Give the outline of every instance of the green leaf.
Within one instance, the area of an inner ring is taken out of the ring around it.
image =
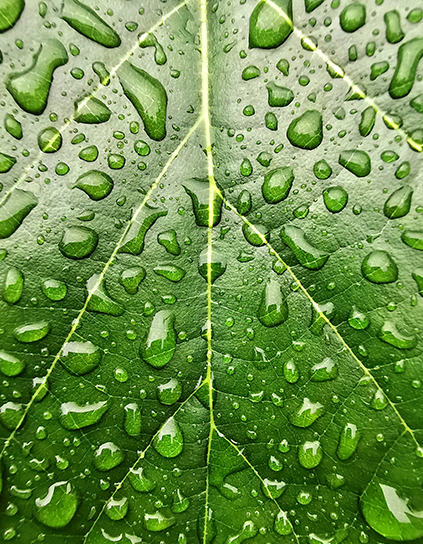
[[[142,5],[135,0],[50,0],[45,2],[0,0],[2,149],[0,159],[0,540],[23,543],[121,544],[390,544],[403,541],[423,544],[423,280],[422,99],[423,11],[419,2],[400,3],[388,0],[146,0]]]

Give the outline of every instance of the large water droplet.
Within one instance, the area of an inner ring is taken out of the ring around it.
[[[128,500],[125,496],[122,499],[118,500],[113,497],[111,497],[106,504],[105,509],[106,514],[108,518],[115,521],[123,519],[126,515],[128,511],[129,505]]]
[[[395,282],[398,278],[398,269],[396,264],[390,255],[386,251],[376,250],[366,256],[363,261],[361,269],[364,277],[370,282],[378,284]]]
[[[156,368],[160,368],[167,364],[172,358],[174,354],[176,346],[176,332],[174,328],[174,315],[168,310],[161,310],[154,316],[145,345],[141,350],[141,357],[148,363]]]
[[[348,193],[340,186],[333,186],[335,187],[330,187],[324,190],[323,193],[324,202],[328,210],[333,213],[338,213],[344,209],[348,201]]]
[[[16,139],[20,140],[21,139],[23,134],[22,131],[22,127],[20,122],[11,114],[6,114],[6,115],[4,119],[4,125],[7,132]]]
[[[108,401],[99,401],[99,402],[92,404],[79,405],[73,402],[61,403],[61,411],[60,422],[65,429],[70,430],[77,430],[97,423],[108,409],[109,408]]]
[[[338,368],[335,362],[331,358],[327,357],[319,363],[314,364],[311,370],[311,381],[320,382],[335,379],[338,375]]]
[[[10,431],[14,431],[19,425],[24,415],[24,408],[21,403],[7,402],[0,407],[0,420],[4,427]]]
[[[209,227],[210,210],[211,211],[212,221],[212,226],[216,226],[220,222],[222,205],[222,199],[219,193],[210,186],[210,182],[207,178],[203,179],[193,178],[183,184],[185,190],[191,198],[196,222],[197,226]],[[213,190],[213,204],[212,211],[210,208],[210,190]],[[222,189],[218,187],[221,192],[223,193]]]
[[[157,452],[164,457],[171,458],[178,456],[183,451],[183,436],[178,424],[172,416],[166,422],[155,437],[153,441],[153,445]]]
[[[14,304],[20,300],[22,294],[24,282],[24,278],[23,274],[19,269],[15,267],[10,267],[7,272],[3,288],[3,297],[5,301],[9,304]]]
[[[79,176],[74,186],[85,192],[92,200],[97,201],[105,198],[109,195],[113,188],[113,181],[111,177],[105,173],[97,170],[91,170]]]
[[[254,9],[250,17],[249,34],[249,48],[275,48],[282,44],[289,36],[293,32],[292,11],[292,0],[275,0],[273,5],[268,4],[265,0],[260,0]]]
[[[410,210],[413,191],[411,187],[407,185],[405,185],[392,193],[387,200],[384,205],[384,213],[389,219],[393,219],[402,217],[408,214],[409,210]]]
[[[270,230],[265,226],[260,224],[256,224],[244,223],[242,227],[243,234],[248,242],[252,245],[258,247],[264,246],[266,241],[269,242],[270,238]]]
[[[0,350],[0,372],[9,377],[16,376],[20,374],[25,368],[25,363],[18,358],[12,354],[2,350]]]
[[[371,161],[369,155],[365,151],[357,150],[347,150],[342,152],[339,156],[338,162],[345,168],[358,177],[364,177],[371,173]]]
[[[271,81],[266,87],[268,91],[268,102],[269,106],[274,107],[285,107],[291,103],[294,98],[294,94],[292,90],[286,87],[279,86],[275,83]]]
[[[65,283],[59,280],[50,279],[43,282],[42,287],[43,292],[50,300],[57,301],[63,300],[67,293],[67,287]]]
[[[16,162],[16,158],[7,154],[0,152],[0,173],[6,173],[13,167]]]
[[[309,150],[314,149],[320,145],[323,139],[323,133],[322,116],[320,112],[316,110],[308,110],[300,116],[292,121],[289,126],[287,132],[287,136],[291,144],[296,147]]]
[[[298,427],[307,427],[311,425],[314,421],[324,413],[324,409],[323,405],[318,402],[311,402],[308,398],[304,398],[303,402],[293,411],[291,413],[289,418],[292,424]]]
[[[174,517],[165,517],[161,512],[157,511],[153,514],[144,513],[144,525],[148,531],[157,532],[163,531],[174,525],[176,521]]]
[[[125,289],[128,294],[136,294],[138,290],[139,284],[142,282],[146,275],[146,272],[144,268],[140,266],[136,266],[123,270],[119,278],[119,282]]]
[[[177,239],[177,235],[174,229],[170,229],[172,230],[165,231],[159,234],[157,238],[159,243],[165,248],[167,252],[173,255],[177,256],[181,254],[181,249]]]
[[[112,469],[121,464],[124,458],[124,454],[120,448],[110,441],[99,446],[95,453],[93,463],[97,470],[102,471],[108,471]]]
[[[373,129],[375,124],[376,118],[376,110],[372,105],[364,109],[361,115],[361,119],[359,125],[359,131],[361,135],[365,137],[369,135]]]
[[[157,141],[163,140],[166,135],[166,122],[167,94],[162,84],[156,79],[143,70],[126,61],[118,68],[118,77],[123,89],[124,93],[129,99],[139,114],[144,124],[145,130],[149,137]]]
[[[8,30],[14,26],[19,18],[23,10],[25,5],[24,0],[2,0],[0,4],[0,34]]]
[[[278,499],[283,494],[286,489],[286,483],[282,481],[275,480],[271,480],[265,477],[262,482],[262,491],[266,497],[274,499]]]
[[[130,403],[125,406],[124,410],[125,412],[124,427],[127,434],[134,437],[139,435],[141,431],[141,412],[139,407],[137,403]]]
[[[65,526],[71,521],[75,514],[79,503],[78,499],[70,483],[71,482],[62,481],[51,485],[45,495],[36,499],[35,501],[34,514],[38,521],[51,528],[60,528]]]
[[[285,199],[288,195],[294,180],[294,174],[292,168],[288,167],[281,167],[271,171],[266,176],[262,188],[263,198],[269,203],[275,204]]]
[[[396,324],[391,321],[385,321],[382,326],[378,334],[378,338],[387,343],[399,349],[413,349],[417,344],[417,338],[414,334],[412,335],[407,335],[400,332],[397,328]]]
[[[292,533],[293,529],[291,522],[289,521],[287,513],[280,510],[275,518],[274,527],[276,532],[280,535],[284,536],[288,535]]]
[[[138,36],[139,40],[138,44],[140,48],[152,47],[155,49],[154,58],[157,65],[163,65],[167,62],[167,58],[166,53],[154,34],[150,33],[143,33]]]
[[[299,372],[297,367],[294,361],[291,360],[284,363],[284,374],[285,378],[288,382],[292,384],[297,382],[299,378]]]
[[[0,206],[0,239],[6,238],[15,232],[32,209],[37,205],[38,201],[36,197],[30,192],[14,188],[8,195]]]
[[[120,253],[129,253],[135,255],[139,255],[142,251],[144,247],[144,239],[148,230],[155,222],[159,217],[166,216],[168,212],[162,209],[152,207],[147,204],[144,206],[140,212],[135,214],[132,219],[128,230],[125,235],[121,245],[118,251]]]
[[[366,20],[366,6],[358,2],[353,2],[344,8],[340,15],[340,23],[341,27],[344,31],[349,33],[354,32],[360,28],[365,24]]]
[[[182,394],[182,386],[178,379],[172,378],[167,382],[157,387],[157,396],[160,402],[165,405],[173,405],[178,401]]]
[[[102,357],[102,353],[101,349],[90,342],[72,341],[74,342],[68,342],[64,345],[60,359],[61,362],[67,370],[77,375],[83,375],[93,370],[99,363]]]
[[[64,256],[71,259],[82,259],[91,255],[97,246],[98,240],[98,234],[93,230],[87,227],[74,226],[68,228],[65,230],[61,241],[59,244],[59,249]]]
[[[319,441],[307,441],[299,447],[298,454],[299,461],[301,465],[305,468],[310,469],[314,468],[319,465],[323,457],[323,451]]]
[[[365,329],[369,326],[370,322],[369,318],[355,306],[353,306],[350,313],[348,320],[349,325],[353,328],[357,330],[361,330]]]
[[[85,95],[76,100],[74,103],[75,110],[74,115],[74,120],[79,123],[96,124],[107,122],[112,114],[111,110],[100,100],[90,95]]]
[[[281,229],[281,237],[284,243],[288,245],[301,265],[312,270],[317,270],[321,269],[329,258],[329,254],[310,244],[307,240],[303,231],[298,227],[287,225]]]
[[[50,324],[46,321],[39,321],[17,327],[13,333],[15,338],[19,341],[25,343],[29,343],[36,342],[42,339],[49,333],[50,329]]]
[[[244,523],[240,531],[236,535],[228,537],[226,544],[240,544],[246,540],[250,539],[257,535],[258,530],[255,524],[250,520]]]
[[[164,277],[170,281],[174,282],[178,282],[182,280],[186,273],[185,270],[176,265],[169,264],[167,265],[161,265],[154,268],[154,271],[156,274]]]
[[[38,133],[37,140],[40,150],[44,153],[53,153],[57,151],[61,148],[62,144],[62,136],[58,129],[54,127],[47,127]]]
[[[401,238],[403,242],[411,248],[419,250],[423,250],[423,231],[411,230],[405,230],[402,234]]]
[[[73,28],[81,34],[94,41],[106,47],[111,48],[118,47],[121,43],[119,36],[104,20],[99,17],[95,11],[77,0],[65,0],[62,4],[61,17]]]
[[[390,84],[389,91],[391,97],[395,99],[402,98],[409,94],[414,84],[416,74],[420,59],[423,55],[423,38],[417,37],[401,45],[398,50],[396,69]]]
[[[144,467],[142,467],[135,469],[130,469],[129,476],[129,480],[133,488],[138,492],[143,493],[147,493],[151,491],[155,488],[156,484],[155,482],[147,477]]]
[[[68,59],[67,53],[63,45],[57,39],[47,40],[41,44],[38,50],[35,54],[31,66],[23,72],[10,74],[6,84],[7,89],[20,107],[27,112],[35,115],[39,115],[43,113],[47,105],[48,97],[53,79],[54,69],[67,63]]]
[[[200,253],[199,260],[198,269],[201,276],[207,281],[209,272],[210,272],[210,278],[212,283],[224,273],[226,269],[227,265],[227,260],[225,256],[212,248],[210,252],[208,248],[206,248]]]
[[[288,318],[288,306],[286,300],[283,299],[281,289],[279,283],[275,280],[270,280],[267,284],[264,290],[263,289],[262,300],[258,312],[258,318],[263,325],[267,327],[274,327],[283,323]]]
[[[114,316],[121,316],[124,312],[124,308],[121,306],[110,297],[106,289],[104,278],[100,279],[100,274],[94,274],[87,282],[86,286],[90,296],[87,307],[88,310],[94,311]]]

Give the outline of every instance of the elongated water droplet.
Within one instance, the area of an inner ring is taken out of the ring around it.
[[[62,481],[51,485],[45,495],[36,499],[35,502],[34,514],[38,521],[51,528],[60,528],[65,526],[71,521],[75,514],[79,503],[78,498],[72,487],[71,482]]]
[[[3,297],[5,301],[9,304],[14,304],[19,301],[22,295],[23,288],[24,282],[24,277],[22,273],[19,269],[15,267],[11,267],[7,272],[3,288]]]
[[[103,62],[95,62],[92,64],[92,68],[94,72],[99,78],[102,85],[105,86],[109,85],[110,81],[110,74],[106,68]]]
[[[0,206],[0,240],[8,237],[15,232],[32,209],[37,205],[38,201],[36,197],[30,192],[14,188],[8,195]]]
[[[72,341],[65,344],[63,348],[60,360],[67,370],[76,375],[83,375],[90,372],[97,367],[100,362],[102,357],[102,353],[101,349],[90,342]]]
[[[359,127],[360,134],[365,137],[369,135],[373,129],[375,124],[376,118],[376,111],[373,106],[369,106],[362,112]]]
[[[378,334],[378,338],[383,341],[399,349],[413,349],[417,344],[417,338],[414,334],[412,335],[407,335],[400,332],[397,328],[396,324],[392,321],[385,321],[382,326]]]
[[[155,437],[153,441],[153,445],[157,452],[164,457],[171,458],[178,456],[183,451],[183,436],[178,424],[172,416],[166,422]]]
[[[190,502],[188,498],[183,496],[180,490],[178,488],[175,492],[173,502],[171,509],[173,513],[181,513],[185,511],[189,506]]]
[[[65,0],[62,4],[61,17],[73,28],[79,33],[96,42],[106,47],[111,48],[118,47],[121,43],[119,36],[104,20],[99,17],[95,11],[77,0]]]
[[[16,139],[20,140],[21,139],[23,134],[22,131],[22,127],[20,122],[16,120],[16,118],[11,114],[6,114],[6,115],[4,119],[4,125],[7,132]]]
[[[319,465],[323,457],[323,451],[321,445],[319,441],[307,441],[299,447],[298,454],[299,461],[301,465],[305,468],[310,469],[314,468]]]
[[[24,415],[24,408],[21,403],[8,402],[0,407],[0,420],[4,427],[9,430],[12,431],[16,429],[20,423],[22,418]]]
[[[401,45],[398,50],[396,69],[390,84],[389,91],[391,97],[395,99],[402,98],[409,94],[414,84],[416,74],[420,59],[423,55],[423,38],[417,37]]]
[[[281,229],[281,237],[284,243],[288,245],[301,265],[312,270],[318,270],[322,268],[329,258],[329,254],[310,244],[307,240],[303,231],[299,228],[291,225],[287,225]]]
[[[34,56],[31,66],[23,72],[10,74],[6,84],[6,88],[20,107],[27,112],[35,115],[39,115],[43,113],[47,105],[48,97],[53,79],[54,69],[67,63],[68,59],[67,53],[63,45],[57,39],[51,39],[42,43]]]
[[[292,0],[275,0],[274,5],[270,5],[264,0],[260,0],[251,14],[249,28],[249,48],[274,48],[280,46],[289,36],[293,32],[292,11]]]
[[[401,236],[402,241],[408,246],[415,249],[422,251],[423,249],[423,231],[413,230],[404,230]]]
[[[266,176],[262,188],[263,198],[269,203],[275,204],[285,199],[288,195],[294,180],[294,174],[292,168],[288,167],[281,167],[271,171]]]
[[[321,334],[324,326],[327,322],[327,319],[331,319],[335,314],[335,305],[331,302],[327,302],[329,303],[319,305],[315,304],[312,305],[312,318],[311,322],[310,329],[313,335],[317,336]]]
[[[395,282],[398,278],[398,269],[396,264],[390,255],[386,251],[376,250],[366,256],[363,261],[361,269],[364,277],[370,282],[378,284]]]
[[[44,338],[50,331],[50,324],[46,321],[39,321],[17,327],[14,331],[14,337],[19,341],[25,343],[30,343],[38,341]]]
[[[90,95],[86,95],[81,97],[74,102],[75,111],[74,114],[74,119],[77,123],[98,124],[106,122],[109,120],[112,112],[102,101]]]
[[[385,216],[391,219],[402,217],[408,214],[409,210],[410,210],[413,192],[412,188],[408,184],[396,190],[391,194],[387,200],[384,205],[384,212]]]
[[[135,255],[140,255],[144,247],[144,239],[148,230],[156,221],[159,217],[166,216],[168,212],[165,210],[145,205],[140,212],[133,216],[129,229],[126,233],[118,252],[121,253],[129,253]]]
[[[379,411],[385,409],[388,404],[388,400],[385,395],[383,391],[381,389],[377,389],[375,392],[373,397],[371,403],[372,408]]]
[[[242,215],[246,215],[251,209],[252,205],[252,201],[250,192],[246,190],[242,190],[238,197],[237,204],[237,209],[238,213]]]
[[[323,139],[323,131],[322,116],[320,112],[316,110],[308,110],[300,116],[292,121],[289,126],[287,132],[287,136],[291,144],[302,149],[312,150],[319,146]]]
[[[185,190],[191,198],[196,222],[197,226],[209,227],[210,203],[210,196],[209,194],[211,189],[209,180],[207,179],[192,178],[183,184]],[[217,191],[213,190],[212,226],[216,226],[220,222],[222,205],[222,199],[220,195]],[[220,190],[223,194],[223,190],[218,186]]]
[[[96,451],[94,456],[93,463],[96,469],[100,471],[108,471],[116,467],[121,464],[124,459],[124,454],[120,448],[111,442],[101,444]]]
[[[165,530],[173,526],[176,521],[174,517],[165,517],[161,512],[157,511],[152,514],[144,513],[144,522],[145,528],[149,531],[156,532],[160,532]]]
[[[87,227],[74,226],[66,229],[64,233],[61,241],[59,244],[59,249],[64,256],[71,259],[82,259],[91,255],[97,246],[98,240],[98,236],[95,231]]]
[[[283,323],[288,318],[288,306],[286,300],[283,299],[281,289],[277,280],[270,280],[263,291],[261,304],[258,311],[258,318],[263,325],[267,327],[274,327]]]
[[[240,544],[246,540],[250,539],[257,535],[258,530],[255,524],[250,520],[244,523],[240,531],[236,535],[228,537],[225,544]]]
[[[338,458],[345,461],[351,457],[356,450],[361,436],[358,430],[356,425],[351,423],[347,423],[341,432],[340,436],[337,450],[337,454]]]
[[[118,74],[119,80],[122,86],[124,93],[132,103],[139,114],[144,124],[145,130],[149,137],[157,141],[163,140],[166,135],[166,122],[167,94],[162,84],[156,79],[143,70],[126,61],[119,67]]]
[[[79,405],[73,402],[61,403],[61,411],[60,422],[65,429],[70,430],[75,430],[87,427],[96,423],[100,420],[109,407],[108,401],[99,401],[99,402],[92,404]]]
[[[275,518],[274,527],[276,532],[280,535],[284,536],[288,535],[292,533],[293,529],[291,522],[289,521],[287,513],[280,510]]]
[[[308,427],[319,417],[324,414],[324,409],[323,405],[318,402],[311,402],[308,398],[304,398],[303,402],[293,411],[291,413],[289,418],[292,424],[298,427]]]
[[[25,363],[20,359],[14,355],[5,351],[0,350],[0,372],[9,377],[15,376],[19,375],[23,371],[25,367]]]
[[[371,161],[369,156],[366,152],[359,150],[347,150],[342,152],[339,156],[338,162],[345,168],[356,176],[359,177],[364,177],[370,174],[371,170]]]
[[[118,500],[113,497],[111,497],[106,504],[105,511],[108,518],[115,521],[123,519],[126,515],[128,511],[129,505],[128,499],[124,496],[122,499]]]
[[[152,47],[155,49],[154,58],[157,65],[163,65],[167,62],[167,58],[166,53],[154,34],[150,33],[141,33],[138,37],[139,41],[138,44],[140,48]]]
[[[160,368],[167,364],[172,359],[176,346],[176,332],[174,328],[174,316],[169,310],[161,310],[154,316],[145,345],[141,350],[141,357],[148,363],[156,368]]]
[[[170,281],[174,282],[178,282],[182,280],[186,273],[186,271],[176,265],[170,264],[168,265],[161,265],[154,268],[154,271],[156,274],[164,277]]]
[[[284,363],[284,374],[285,378],[288,382],[292,384],[297,382],[299,378],[299,372],[297,367],[294,361],[292,360]]]
[[[269,242],[270,238],[270,232],[268,228],[263,225],[259,224],[255,224],[253,225],[249,223],[244,223],[242,227],[243,234],[248,242],[252,245],[258,247],[265,245],[265,241]]]

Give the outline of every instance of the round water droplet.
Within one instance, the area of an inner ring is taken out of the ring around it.
[[[172,458],[177,456],[183,451],[183,435],[175,419],[171,416],[160,430],[153,440],[154,447],[159,454],[167,458]]]
[[[57,151],[61,148],[62,144],[62,137],[60,132],[54,127],[48,127],[40,132],[37,138],[39,147],[42,152],[47,153],[53,153]]]
[[[34,511],[36,519],[48,527],[55,528],[60,528],[65,526],[71,521],[75,514],[78,506],[78,499],[70,483],[65,481],[54,483],[49,487],[47,493],[42,497],[36,499]]]
[[[93,462],[94,466],[100,471],[108,471],[116,467],[122,462],[124,458],[124,454],[120,448],[111,442],[108,442],[103,444],[96,450],[95,455]]]
[[[95,231],[87,227],[80,227],[74,226],[66,229],[64,233],[61,241],[59,244],[59,248],[64,256],[73,259],[80,259],[85,258],[92,254],[96,247],[98,242],[98,236]]]
[[[398,269],[396,264],[390,255],[386,251],[376,250],[366,256],[362,263],[361,270],[364,277],[369,281],[377,284],[390,283],[395,282],[398,278]]]

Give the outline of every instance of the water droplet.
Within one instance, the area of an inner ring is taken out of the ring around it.
[[[240,544],[246,540],[252,538],[258,534],[258,530],[254,523],[249,520],[244,523],[242,528],[240,532],[233,536],[228,537],[226,543],[235,544]]]
[[[32,209],[37,205],[38,201],[33,193],[14,188],[8,195],[0,206],[0,239],[6,238],[15,232]]]
[[[99,401],[99,402],[92,404],[79,405],[73,402],[61,403],[61,411],[60,422],[65,429],[70,430],[77,430],[97,423],[108,409],[109,406],[107,401]]]
[[[110,81],[110,74],[106,68],[103,62],[95,62],[92,64],[92,68],[94,72],[99,78],[102,85],[105,86],[109,85]]]
[[[22,72],[10,74],[6,84],[6,88],[20,107],[27,112],[35,115],[39,115],[43,113],[47,105],[48,97],[53,79],[54,70],[58,67],[66,64],[68,60],[68,56],[66,51],[62,44],[56,39],[51,39],[42,43],[33,57],[33,61],[30,67]]]
[[[119,36],[106,22],[97,15],[95,11],[77,0],[66,0],[62,3],[61,18],[65,20],[71,27],[81,34],[94,41],[106,47],[111,48],[118,47],[121,43]]]
[[[388,401],[385,395],[381,389],[377,389],[375,392],[373,397],[371,403],[372,408],[379,411],[382,410],[388,405]]]
[[[146,473],[144,468],[140,467],[141,468],[133,469],[131,467],[129,474],[129,480],[131,484],[135,491],[142,493],[147,493],[151,491],[155,488],[156,484],[155,482],[147,477]]]
[[[369,318],[355,306],[353,306],[350,313],[348,320],[349,325],[353,328],[357,330],[361,330],[365,329],[369,326],[370,322]]]
[[[242,76],[243,80],[248,80],[253,79],[260,76],[261,71],[258,67],[253,65],[250,65],[243,69]]]
[[[97,124],[107,122],[110,118],[112,112],[102,101],[90,95],[83,95],[74,102],[75,111],[74,112],[74,120],[78,123]]]
[[[0,420],[5,428],[11,431],[15,430],[19,425],[24,415],[24,407],[20,404],[12,402],[8,402],[0,407]]]
[[[123,519],[126,515],[128,511],[129,506],[128,499],[125,497],[119,500],[114,499],[112,496],[107,502],[105,507],[105,511],[108,518],[115,521]]]
[[[299,447],[298,454],[299,461],[301,465],[305,468],[310,469],[314,468],[319,465],[323,457],[323,451],[319,441],[307,441]]]
[[[119,282],[125,289],[128,294],[136,294],[138,290],[139,284],[142,282],[146,275],[146,272],[144,268],[140,266],[136,266],[123,270],[119,278]]]
[[[81,159],[87,162],[95,162],[98,157],[98,149],[95,145],[91,145],[81,150],[78,156]]]
[[[358,430],[356,425],[351,423],[347,423],[341,432],[340,436],[337,450],[337,454],[338,458],[345,461],[351,457],[356,450],[361,436]]]
[[[171,509],[173,513],[181,513],[185,511],[189,506],[190,502],[188,498],[184,497],[179,489],[175,489],[177,490],[174,492],[174,496],[173,503]]]
[[[53,279],[43,281],[42,288],[43,292],[50,300],[57,301],[63,300],[67,293],[67,288],[66,284],[62,281],[57,280]]]
[[[268,228],[263,225],[257,224],[244,223],[242,229],[244,235],[247,241],[252,245],[258,247],[264,246],[266,241],[269,242],[270,236],[270,232]]]
[[[292,533],[293,529],[291,522],[289,521],[287,513],[280,510],[275,518],[274,527],[276,532],[280,535],[284,536],[288,535]]]
[[[261,303],[258,312],[258,318],[263,325],[267,327],[274,327],[283,323],[288,318],[288,306],[286,302],[282,297],[281,289],[279,283],[275,280],[270,280],[263,291]]]
[[[385,321],[382,326],[378,334],[378,338],[383,341],[399,349],[413,349],[417,344],[417,337],[414,335],[406,335],[400,332],[397,328],[396,324],[391,321]]]
[[[164,457],[171,458],[178,456],[183,451],[183,435],[175,419],[171,416],[165,423],[153,440],[153,445],[157,452]]]
[[[210,196],[209,193],[212,188],[208,179],[192,178],[183,184],[185,190],[191,198],[196,222],[197,226],[209,227]],[[222,205],[222,199],[220,195],[217,191],[213,190],[212,222],[212,226],[216,226],[220,222]],[[223,193],[223,192],[219,186],[219,190]]]
[[[85,192],[92,200],[97,201],[105,198],[109,195],[113,188],[113,181],[110,176],[97,170],[91,170],[79,176],[74,186],[74,187],[78,188]]]
[[[266,497],[274,499],[278,499],[284,492],[286,488],[286,483],[282,481],[275,480],[271,480],[266,477],[261,483],[263,493]]]
[[[423,39],[418,37],[417,37],[401,45],[398,50],[396,69],[390,84],[389,91],[391,98],[397,99],[402,98],[408,95],[413,87],[419,62],[423,54]]]
[[[307,240],[304,233],[300,228],[290,225],[285,225],[281,231],[281,237],[284,243],[290,248],[301,265],[312,270],[317,270],[321,269],[329,258],[329,254],[310,244]]]
[[[14,26],[20,17],[25,5],[24,0],[2,0],[0,7],[0,34],[8,30]]]
[[[162,84],[156,79],[143,70],[126,61],[118,68],[118,77],[123,89],[124,93],[129,99],[139,114],[144,124],[145,130],[149,137],[157,141],[163,140],[166,135],[166,122],[167,94]]]
[[[330,177],[332,173],[332,169],[325,159],[322,159],[314,164],[314,168],[313,169],[315,176],[319,179],[326,179]]]
[[[208,274],[210,274],[210,279],[212,283],[224,273],[226,269],[227,265],[227,261],[226,257],[212,248],[210,252],[208,248],[206,248],[200,253],[199,260],[198,269],[201,276],[207,281],[208,279]]]
[[[369,156],[366,152],[359,150],[346,150],[341,153],[338,160],[339,164],[358,177],[364,177],[370,174],[371,170],[371,161]]]
[[[44,338],[50,331],[50,324],[46,321],[40,321],[38,322],[31,323],[17,327],[14,331],[14,337],[19,341],[25,343],[29,343],[36,342]]]
[[[168,212],[165,210],[145,205],[140,212],[135,214],[132,219],[129,227],[119,248],[118,253],[129,253],[133,255],[140,255],[144,247],[144,239],[148,230],[156,221],[160,217],[166,216]]]
[[[170,281],[174,282],[178,282],[182,280],[186,273],[183,269],[177,266],[172,264],[166,265],[161,265],[154,268],[154,271],[156,274],[164,277]]]
[[[62,136],[60,132],[54,127],[48,127],[39,132],[37,139],[40,150],[44,153],[53,153],[57,151],[61,148],[62,144]]]
[[[71,259],[81,259],[90,256],[96,248],[98,241],[98,236],[95,231],[87,227],[73,226],[75,227],[70,227],[65,230],[61,241],[59,244],[59,249],[64,256]]]
[[[366,6],[358,2],[353,2],[344,8],[340,15],[340,23],[341,27],[344,31],[349,33],[354,32],[360,28],[365,24],[366,20]]]
[[[167,382],[157,387],[157,396],[160,402],[165,405],[173,405],[178,401],[182,394],[182,387],[180,382],[177,379],[173,378]]]
[[[71,482],[62,481],[51,485],[45,495],[36,499],[35,502],[34,514],[38,521],[51,528],[60,528],[66,526],[73,518],[77,509],[79,501],[70,483]]]
[[[364,277],[370,282],[378,284],[395,282],[398,278],[398,269],[396,264],[390,255],[386,251],[376,250],[366,256],[363,261],[361,269]]]
[[[144,513],[144,522],[145,526],[148,531],[157,532],[163,531],[174,525],[176,521],[174,517],[166,517],[160,512],[158,511],[153,514]]]
[[[129,403],[124,407],[125,412],[124,427],[128,435],[134,437],[139,435],[141,431],[141,412],[139,407],[137,403]]]
[[[21,139],[23,134],[22,131],[22,127],[20,122],[16,120],[14,116],[11,114],[6,114],[4,120],[4,125],[7,132],[16,139],[20,140]]]
[[[323,134],[322,117],[320,112],[316,110],[308,110],[291,122],[287,131],[287,136],[291,144],[296,147],[309,150],[314,149],[320,145],[323,139]]]
[[[87,290],[89,294],[89,298],[87,308],[89,310],[115,316],[119,316],[124,313],[124,309],[110,297],[106,289],[104,278],[100,279],[100,274],[94,274],[86,283]]]
[[[335,187],[330,187],[324,190],[323,193],[324,202],[328,210],[333,213],[338,213],[344,209],[348,201],[348,193],[340,186],[333,186]]]
[[[20,300],[22,294],[24,282],[24,277],[22,273],[19,269],[15,267],[11,267],[7,271],[3,289],[3,297],[5,301],[9,304],[14,304]]]
[[[324,409],[323,405],[318,402],[311,402],[308,398],[304,398],[302,404],[297,406],[295,410],[291,412],[289,419],[292,424],[298,427],[308,427],[319,417],[324,414]]]
[[[315,364],[311,369],[312,374],[310,379],[311,381],[320,382],[335,379],[338,375],[338,367],[331,358],[327,357],[320,362]]]
[[[141,357],[148,363],[156,368],[160,368],[167,364],[172,358],[174,354],[176,346],[176,332],[174,328],[174,315],[168,310],[160,310],[154,317],[150,328],[145,347],[141,351]]]
[[[413,192],[412,187],[406,185],[396,190],[391,194],[387,200],[384,205],[384,213],[389,219],[393,219],[401,217],[407,215],[410,209]]]
[[[251,175],[253,171],[253,168],[251,162],[248,158],[244,158],[240,166],[240,172],[242,176],[247,177]]]
[[[423,250],[423,231],[411,230],[405,230],[402,234],[401,238],[404,243],[411,248],[419,250]]]
[[[65,344],[63,348],[60,360],[67,370],[76,375],[83,375],[88,373],[98,366],[102,357],[102,353],[101,349],[90,342],[72,341]]]
[[[270,171],[266,176],[262,188],[263,198],[269,203],[275,204],[285,199],[288,195],[294,180],[294,174],[292,168],[288,167],[283,167]]]
[[[9,377],[16,376],[20,374],[25,368],[25,363],[16,357],[12,354],[2,350],[0,350],[0,372]]]
[[[155,61],[157,65],[163,65],[167,62],[167,58],[166,53],[154,34],[150,33],[143,33],[138,36],[139,41],[138,43],[139,47],[143,48],[150,47],[154,47],[155,51],[154,56]]]
[[[266,0],[260,0],[251,14],[249,28],[249,48],[275,48],[281,45],[289,36],[293,32],[292,11],[292,0],[276,0],[277,9],[272,5],[267,4]]]
[[[269,106],[274,107],[286,107],[291,103],[294,98],[294,94],[292,90],[286,87],[279,86],[272,82],[266,86],[268,93],[268,102]]]

